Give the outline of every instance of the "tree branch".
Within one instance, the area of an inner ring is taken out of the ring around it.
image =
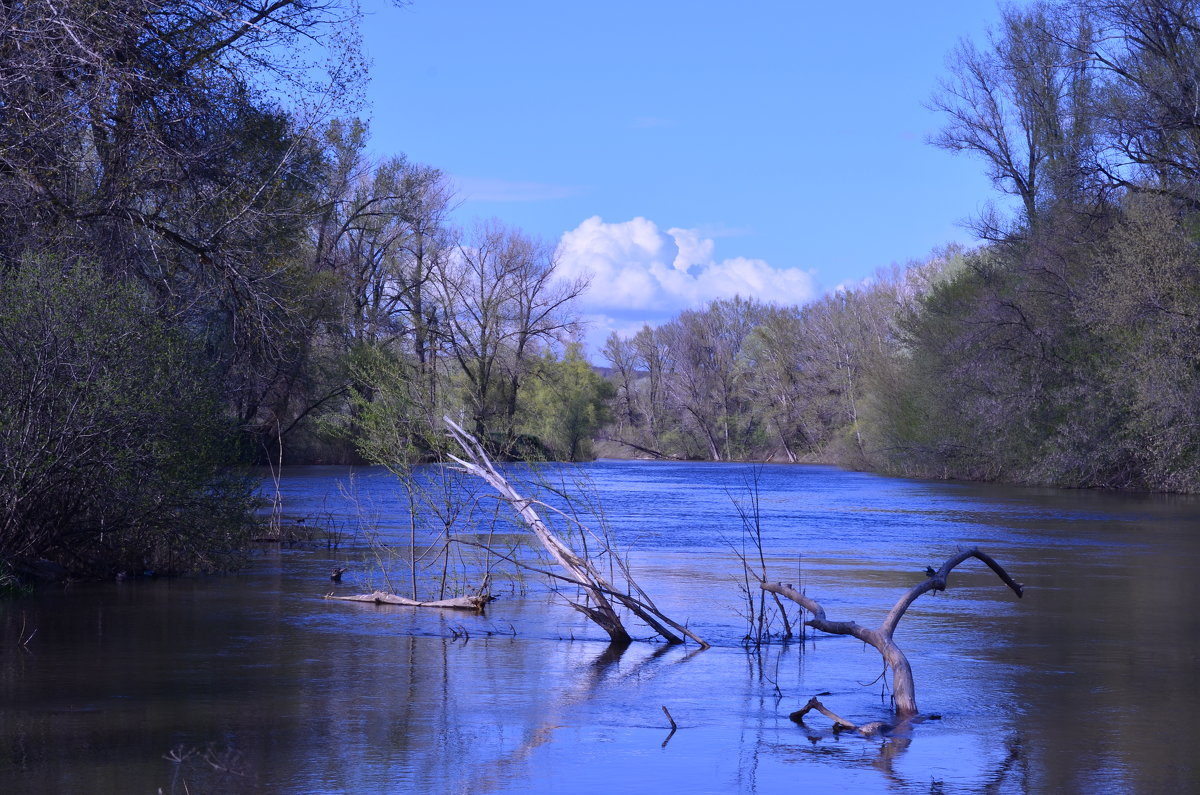
[[[988,565],[1019,598],[1023,595],[1023,586],[1015,581],[999,563],[975,546],[949,557],[938,571],[931,573],[925,581],[913,587],[898,600],[877,630],[863,627],[852,621],[830,621],[820,603],[797,590],[789,584],[760,582],[760,587],[764,590],[785,596],[809,611],[814,616],[803,623],[830,634],[854,636],[879,650],[886,664],[893,668],[893,693],[898,714],[908,717],[917,714],[914,684],[910,665],[902,650],[894,643],[893,636],[897,624],[909,607],[919,596],[932,590],[946,590],[948,574],[957,566],[973,556]]]
[[[1014,581],[1008,573],[991,557],[977,548],[973,547],[949,558],[940,569],[925,581],[915,586],[899,600],[885,618],[879,629],[890,638],[893,634],[896,626],[908,608],[918,597],[931,590],[944,591],[948,586],[948,576],[951,570],[968,559],[974,557],[984,562],[1020,597],[1024,594],[1022,585]]]
[[[671,627],[706,648],[709,644],[649,604],[626,593],[621,593],[605,580],[586,555],[581,557],[553,533],[534,509],[535,501],[521,496],[495,468],[480,442],[447,417],[443,419],[449,432],[471,461],[449,456],[463,472],[477,476],[489,483],[513,509],[555,561],[570,575],[570,579],[588,594],[595,606],[591,608],[571,602],[572,607],[582,612],[608,633],[613,643],[629,643],[632,639],[610,600],[614,600],[627,608],[651,627],[669,643],[682,643],[683,639],[666,628]],[[631,584],[644,598],[644,593],[625,573]]]

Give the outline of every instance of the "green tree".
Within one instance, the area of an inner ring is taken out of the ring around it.
[[[1160,196],[1137,194],[1127,197],[1121,218],[1107,237],[1082,315],[1087,325],[1102,339],[1103,377],[1117,415],[1108,431],[1108,446],[1120,460],[1121,485],[1175,491],[1200,490],[1200,366],[1200,245],[1197,241],[1194,216],[1180,211],[1179,202]]]
[[[598,374],[586,360],[578,343],[571,343],[561,358],[548,349],[537,362],[527,386],[528,396],[524,403],[523,417],[519,427],[537,438],[554,458],[572,461],[590,460],[593,456],[591,442],[597,431],[611,419],[610,404],[615,395],[615,387]]]

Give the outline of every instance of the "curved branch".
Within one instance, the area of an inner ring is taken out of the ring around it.
[[[782,595],[801,605],[813,615],[805,624],[831,634],[852,636],[869,644],[878,650],[887,665],[893,668],[893,695],[898,713],[904,717],[918,714],[915,698],[915,688],[910,665],[902,650],[894,643],[893,636],[896,626],[908,608],[919,596],[932,590],[946,590],[948,574],[957,566],[973,556],[988,565],[1019,598],[1023,595],[1023,586],[1015,581],[999,563],[974,546],[950,557],[937,572],[932,572],[925,581],[913,587],[900,598],[877,630],[863,627],[852,621],[832,621],[827,618],[823,607],[817,601],[798,591],[790,585],[761,582],[760,587],[764,590]]]
[[[854,636],[878,648],[875,632],[852,621],[834,621],[827,619],[825,611],[821,604],[796,589],[790,584],[760,582],[761,589],[784,596],[799,604],[814,616],[803,623],[830,634]]]
[[[988,555],[975,547],[961,551],[948,559],[937,572],[902,596],[887,615],[880,627],[880,631],[890,638],[893,634],[896,626],[908,608],[918,597],[931,590],[944,591],[948,586],[948,577],[951,570],[973,556],[988,565],[1020,598],[1023,594],[1023,586],[1013,580],[1003,567]]]

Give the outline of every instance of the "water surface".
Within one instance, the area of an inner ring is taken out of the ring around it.
[[[336,528],[338,547],[265,548],[236,576],[78,585],[0,604],[0,792],[641,792],[776,792],[798,787],[870,792],[1197,791],[1200,783],[1190,719],[1200,712],[1197,503],[1194,499],[910,481],[820,467],[604,462],[545,473],[560,488],[588,489],[657,605],[716,645],[708,651],[639,642],[620,654],[534,575],[495,579],[499,597],[483,615],[326,601],[331,566],[348,567],[340,593],[360,592],[381,584],[380,554],[367,541],[402,547],[411,529],[402,493],[382,471],[310,466],[287,471],[282,484],[288,514]],[[812,695],[859,723],[890,716],[878,654],[851,638],[821,636],[749,653],[743,646],[745,603],[737,585],[743,526],[732,504],[756,479],[770,578],[800,584],[835,617],[876,624],[899,595],[959,547],[978,544],[1028,588],[1020,601],[977,561],[955,570],[949,592],[918,599],[896,633],[914,666],[919,706],[940,716],[888,738],[837,737],[821,717],[799,727],[786,718]],[[664,704],[680,726],[670,736]],[[425,512],[418,530],[438,523]]]

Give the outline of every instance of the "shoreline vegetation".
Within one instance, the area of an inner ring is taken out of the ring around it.
[[[981,245],[949,248],[795,308],[735,297],[685,311],[663,325],[607,340],[598,369],[583,351],[579,303],[589,284],[560,278],[554,245],[494,219],[456,227],[449,178],[435,166],[368,154],[368,123],[358,117],[365,69],[353,30],[361,15],[354,2],[187,0],[97,5],[94,0],[35,0],[0,9],[0,202],[7,222],[0,238],[0,377],[0,578],[35,560],[87,577],[225,569],[255,533],[255,486],[244,467],[321,461],[384,464],[399,474],[449,451],[440,417],[453,417],[496,458],[587,461],[619,439],[640,454],[694,460],[811,460],[904,476],[1181,493],[1200,492],[1200,113],[1192,97],[1200,78],[1200,3],[1182,0],[1035,2],[1005,8],[987,42],[961,42],[930,102],[946,122],[932,144],[978,160],[997,188],[997,200],[971,221]]]

